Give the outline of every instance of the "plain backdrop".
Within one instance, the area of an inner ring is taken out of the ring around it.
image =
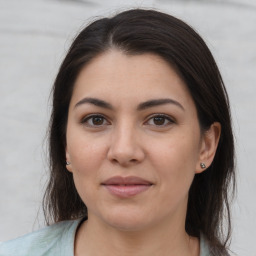
[[[167,12],[184,20],[194,27],[203,37],[213,53],[221,71],[230,97],[236,141],[238,193],[232,209],[234,227],[231,247],[239,256],[256,256],[256,245],[255,241],[256,233],[256,172],[255,168],[256,146],[256,35],[256,0],[229,0],[173,1],[169,0],[135,1],[107,1],[93,0],[89,1],[19,0],[0,0],[0,143],[0,170],[1,174],[0,191],[0,241],[10,239],[35,230],[44,225],[41,203],[48,170],[45,138],[51,106],[49,95],[53,81],[59,66],[73,38],[81,28],[96,17],[108,16],[131,7],[150,7]]]

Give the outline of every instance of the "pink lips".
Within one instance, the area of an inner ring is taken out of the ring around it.
[[[145,191],[151,187],[152,183],[146,180],[142,179],[138,177],[132,176],[127,177],[115,176],[103,182],[102,185],[112,194],[119,197],[123,197],[125,198],[137,195],[138,194]]]

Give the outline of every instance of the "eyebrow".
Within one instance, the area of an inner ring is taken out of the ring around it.
[[[95,98],[85,97],[87,98],[84,98],[77,103],[76,104],[74,108],[75,108],[83,104],[89,103],[90,104],[103,108],[109,109],[113,109],[112,105],[102,100]]]
[[[185,110],[184,108],[179,102],[169,98],[166,98],[162,99],[155,99],[149,100],[145,102],[139,104],[137,108],[138,111],[145,110],[145,109],[157,106],[168,104],[173,104],[177,106],[183,110]],[[103,100],[102,100],[95,98],[87,97],[85,98],[84,98],[77,103],[76,104],[74,108],[75,108],[83,104],[84,104],[88,103],[99,107],[108,109],[112,110],[113,108],[113,106]]]
[[[138,105],[137,110],[145,110],[145,109],[157,106],[168,104],[173,104],[177,106],[183,110],[185,110],[184,108],[179,102],[169,98],[164,98],[166,99],[155,99],[144,102]]]

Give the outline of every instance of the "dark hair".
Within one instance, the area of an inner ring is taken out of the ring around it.
[[[67,171],[65,162],[66,128],[69,104],[71,99],[74,83],[81,69],[98,55],[113,48],[121,51],[125,54],[131,55],[147,53],[152,53],[160,56],[172,66],[184,80],[196,105],[200,125],[202,132],[206,131],[213,122],[220,122],[222,129],[216,154],[212,164],[208,169],[200,174],[196,174],[190,189],[189,194],[186,223],[185,227],[188,234],[199,238],[201,232],[208,240],[211,246],[213,255],[227,255],[226,244],[230,237],[231,224],[229,195],[233,195],[235,183],[234,164],[234,146],[228,97],[220,73],[212,55],[201,37],[189,26],[182,21],[172,16],[153,10],[132,9],[121,13],[111,18],[103,18],[93,22],[83,30],[74,40],[60,68],[53,87],[53,106],[50,124],[49,139],[50,177],[44,198],[44,212],[47,223],[73,219],[83,216],[87,216],[87,209],[78,194],[74,184],[72,174]],[[227,222],[225,228],[222,228],[225,218]]]

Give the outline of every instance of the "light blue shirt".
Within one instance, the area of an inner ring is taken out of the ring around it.
[[[76,231],[78,227],[82,220],[80,219],[73,221],[63,221],[39,230],[16,239],[1,243],[0,246],[0,256],[74,256],[74,243]],[[200,256],[210,256],[209,248],[204,238],[201,235],[200,242]]]

